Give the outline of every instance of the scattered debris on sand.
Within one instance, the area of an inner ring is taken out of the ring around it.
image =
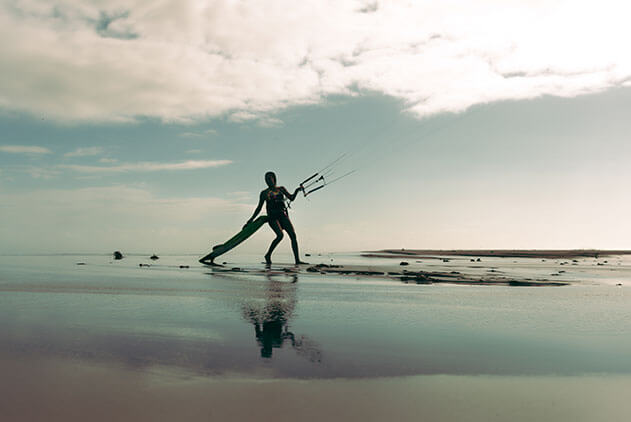
[[[500,275],[501,272],[493,268],[488,271],[495,274],[483,275],[463,274],[457,271],[413,271],[403,270],[403,272],[389,271],[387,266],[369,266],[357,265],[335,266],[323,264],[320,264],[307,268],[306,272],[330,275],[371,276],[390,279],[399,280],[405,283],[428,284],[443,283],[477,285],[534,286],[561,286],[568,285],[568,282],[560,281],[552,281],[545,279],[533,281],[529,279],[517,279]]]

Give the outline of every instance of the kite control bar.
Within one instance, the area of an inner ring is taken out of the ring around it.
[[[304,184],[308,182],[314,178],[318,176],[319,172],[317,172],[305,180],[300,184],[300,187],[303,187]]]
[[[316,191],[320,189],[326,185],[326,181],[323,175],[318,174],[320,173],[315,173],[300,184],[300,187],[305,197],[311,193]],[[323,184],[313,189],[307,191],[308,188],[315,185],[320,182],[324,183]],[[321,176],[319,178],[315,179],[317,176]]]
[[[305,197],[310,194],[316,191],[325,187],[326,186],[326,182],[325,184],[319,186],[307,192],[304,192],[304,195]]]
[[[330,172],[320,175],[317,173],[307,179],[300,184],[300,187],[305,197],[314,192],[318,191],[326,186],[331,184],[354,173],[357,170],[352,170],[340,176],[328,181],[325,178],[325,176],[329,176]],[[319,183],[322,182],[322,184],[312,189],[308,190],[307,189]],[[319,175],[318,179],[312,180]]]
[[[319,190],[330,184],[339,180],[355,172],[355,170],[353,170],[328,182],[324,177],[328,177],[334,173],[334,169],[332,167],[346,156],[346,154],[342,154],[342,155],[320,171],[315,173],[303,181],[299,186],[303,193],[304,197],[306,197],[310,194]],[[319,186],[313,187],[314,186],[321,182],[323,183]],[[308,188],[314,187],[311,189]]]

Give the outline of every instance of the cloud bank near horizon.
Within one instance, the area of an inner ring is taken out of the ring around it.
[[[205,250],[209,238],[224,238],[229,232],[221,229],[221,223],[209,224],[214,221],[225,222],[233,214],[246,215],[253,207],[244,203],[245,196],[228,198],[216,197],[159,197],[146,188],[130,185],[115,185],[111,186],[73,189],[51,189],[32,192],[10,193],[0,191],[0,200],[4,205],[0,210],[0,217],[11,224],[0,225],[0,236],[7,241],[0,247],[0,253],[35,251],[105,251],[122,248],[140,251],[169,250]]]
[[[49,154],[53,152],[48,149],[44,147],[38,146],[14,145],[0,145],[0,152],[14,154]]]
[[[374,91],[403,100],[408,110],[418,116],[448,111],[456,113],[476,104],[502,100],[527,99],[543,95],[574,96],[631,84],[631,56],[623,53],[631,33],[627,20],[631,6],[619,1],[538,1],[494,0],[433,2],[394,0],[386,2],[351,0],[278,0],[266,2],[227,0],[205,1],[200,0],[162,1],[132,0],[91,1],[65,0],[26,0],[4,2],[0,7],[1,56],[0,109],[25,112],[61,121],[130,121],[143,116],[174,122],[188,122],[210,117],[225,116],[236,121],[258,120],[262,126],[279,124],[272,114],[291,105],[319,103],[328,95],[354,95],[363,91]]]
[[[139,171],[145,172],[158,171],[194,170],[224,166],[232,163],[232,160],[186,160],[188,161],[170,163],[164,162],[146,162],[124,163],[116,165],[102,166],[87,165],[65,164],[59,165],[58,168],[76,171],[86,173],[115,173]]]

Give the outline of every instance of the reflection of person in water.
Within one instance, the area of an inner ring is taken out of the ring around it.
[[[288,215],[285,199],[292,201],[296,198],[297,193],[303,188],[301,187],[297,188],[293,193],[288,192],[284,186],[276,187],[277,182],[275,173],[268,171],[265,175],[265,181],[268,187],[260,193],[259,202],[252,216],[246,223],[246,225],[252,222],[260,212],[264,202],[266,205],[266,209],[269,219],[268,223],[276,235],[264,257],[267,265],[271,265],[271,255],[276,247],[284,237],[283,230],[286,231],[290,238],[295,264],[304,264],[300,259],[296,234]]]
[[[320,352],[316,347],[315,343],[303,336],[297,338],[289,329],[289,322],[296,304],[296,285],[283,282],[274,281],[271,276],[267,276],[270,282],[266,294],[266,302],[262,308],[247,304],[243,307],[243,316],[254,325],[256,340],[260,347],[261,358],[272,358],[273,349],[282,348],[286,341],[301,355],[313,362],[320,362]],[[294,275],[294,284],[297,280],[297,275]]]
[[[262,323],[258,322],[254,322],[255,334],[258,342],[261,347],[261,357],[266,358],[272,358],[273,348],[281,348],[285,340],[289,339],[293,344],[295,341],[293,333],[289,332],[286,317],[281,309],[271,309],[270,315]]]

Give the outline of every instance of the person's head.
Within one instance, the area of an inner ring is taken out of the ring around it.
[[[268,186],[268,187],[272,188],[276,186],[276,176],[274,172],[273,172],[270,171],[265,174],[265,181]]]

